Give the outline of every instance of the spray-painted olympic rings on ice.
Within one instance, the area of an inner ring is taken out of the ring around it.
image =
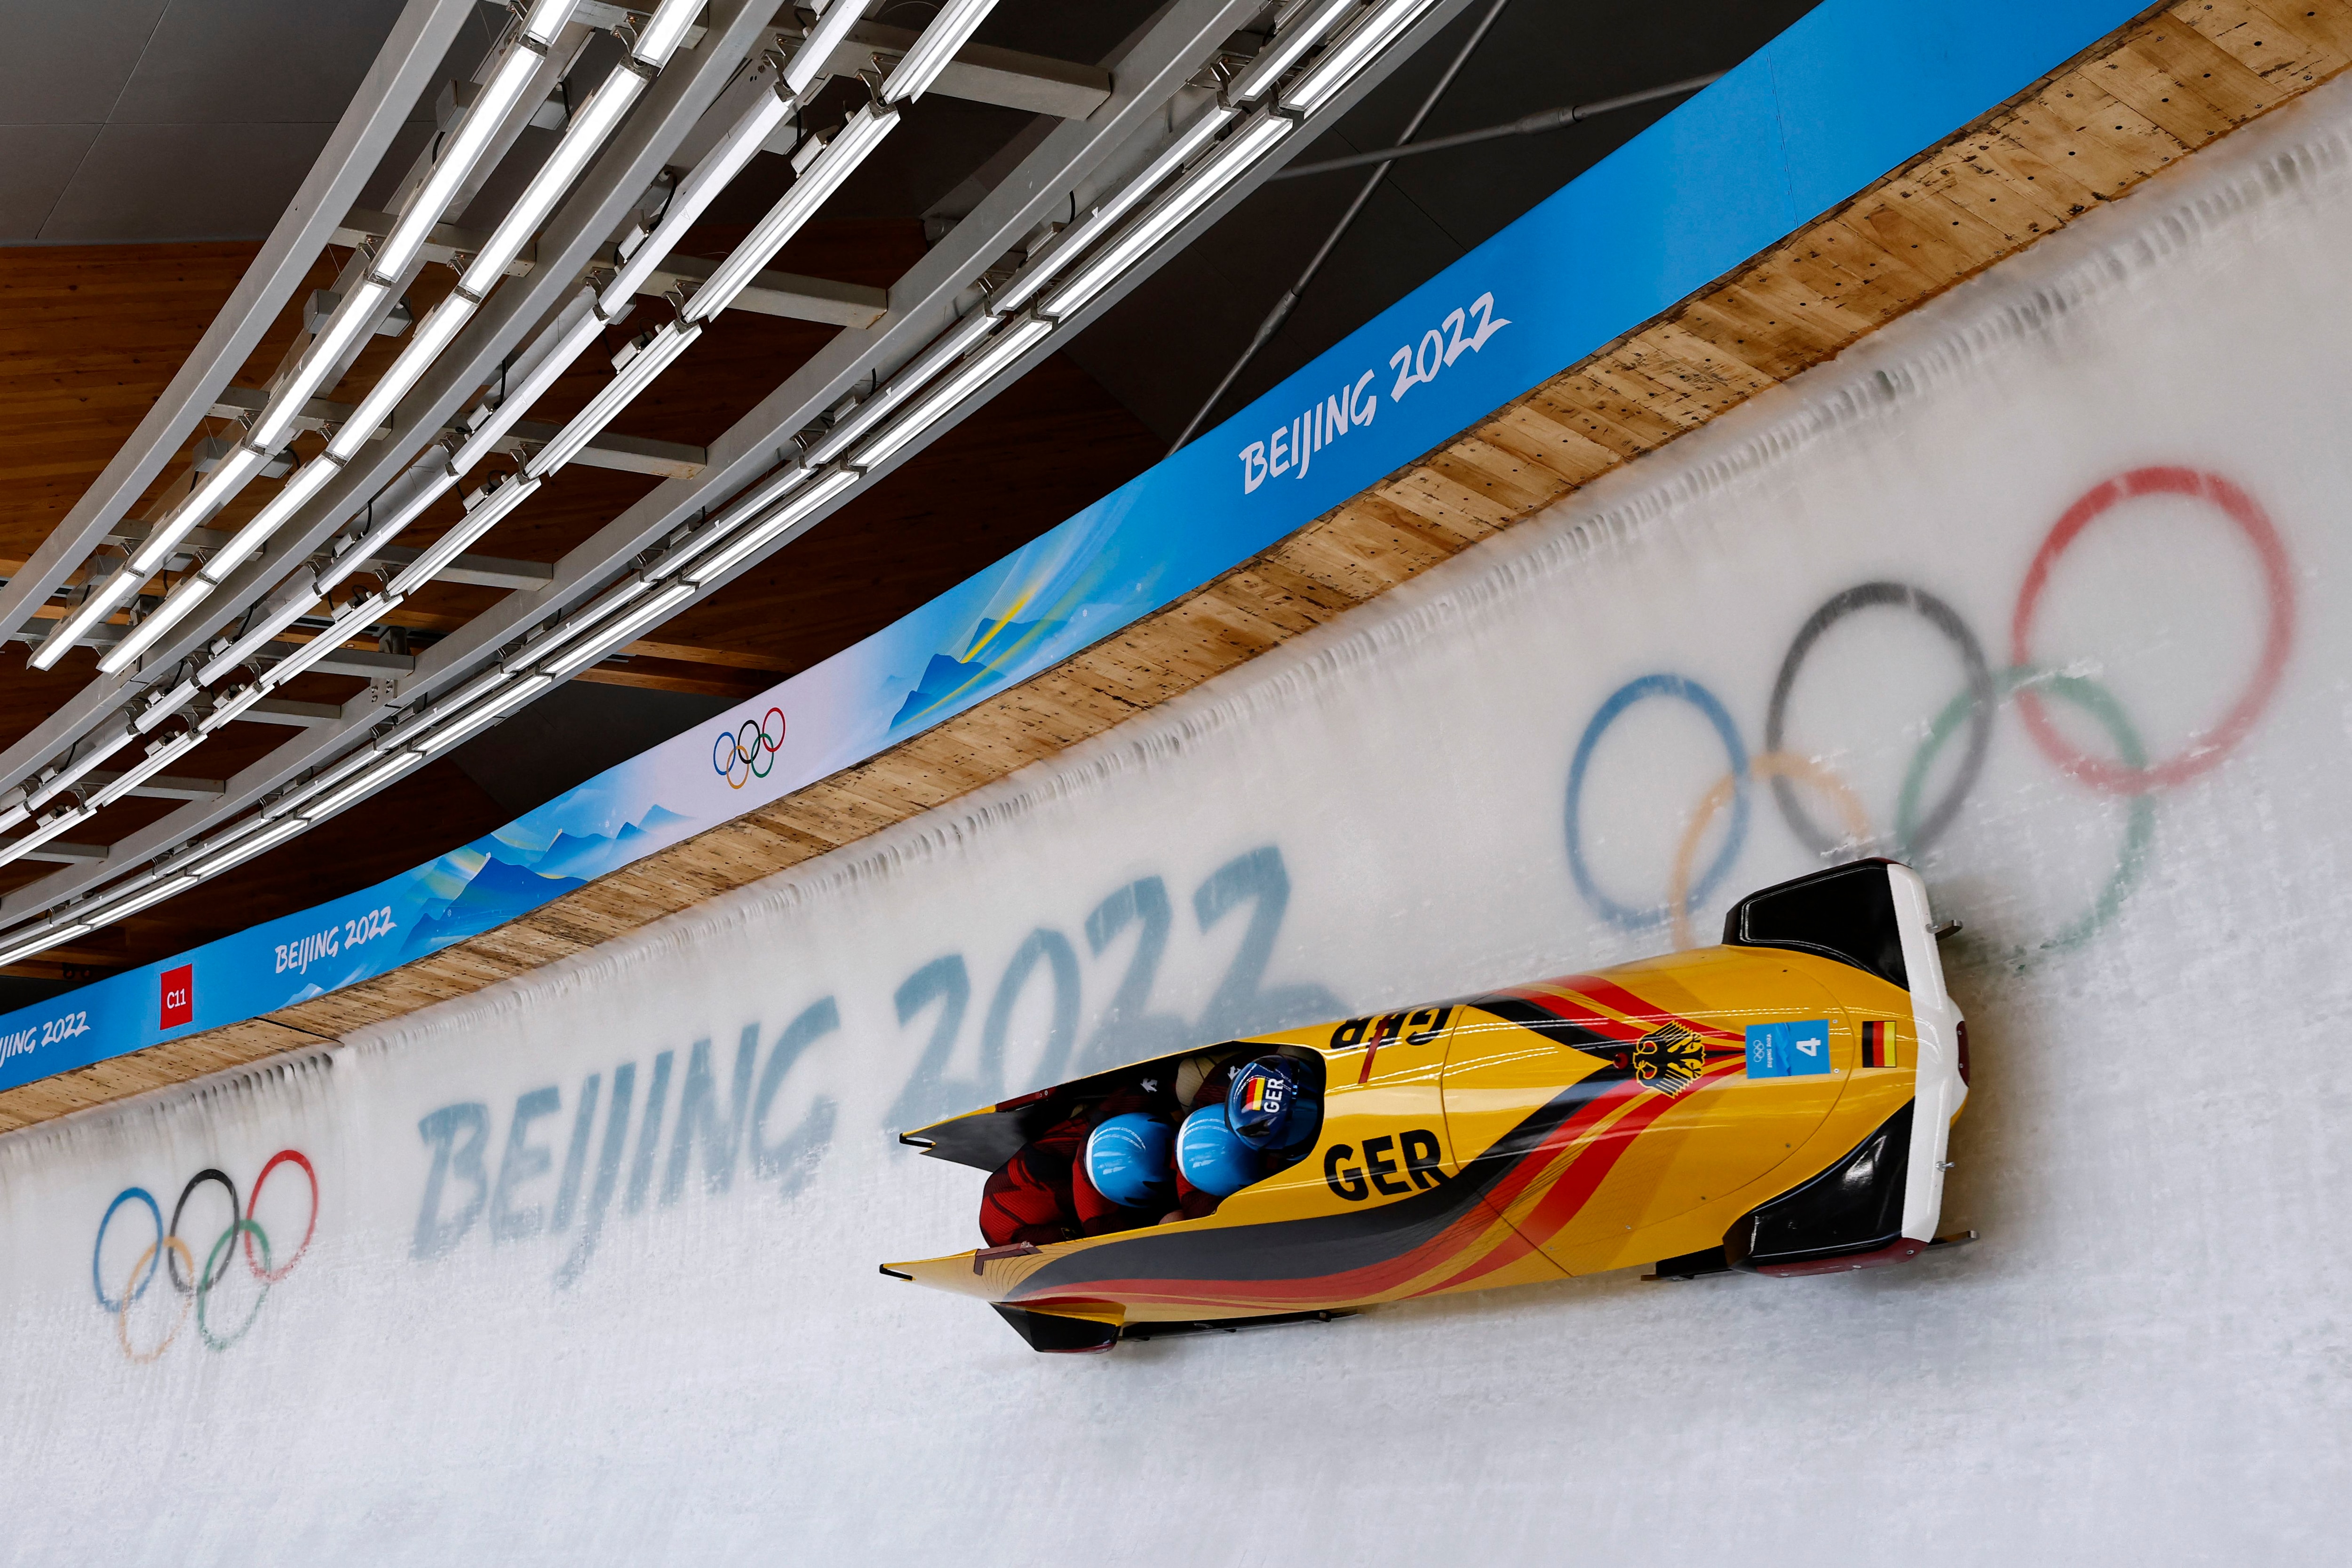
[[[199,1171],[184,1186],[167,1227],[155,1197],[142,1186],[126,1187],[113,1198],[102,1217],[93,1241],[91,1277],[98,1305],[117,1320],[117,1334],[127,1358],[142,1363],[157,1359],[177,1337],[193,1310],[201,1337],[211,1349],[226,1350],[249,1329],[270,1288],[284,1280],[301,1260],[316,1234],[320,1193],[315,1168],[301,1152],[284,1148],[266,1162],[243,1204],[232,1177],[215,1167]],[[282,1264],[276,1262],[268,1236],[252,1216],[269,1177],[282,1166],[291,1166],[309,1180],[310,1207],[300,1243]],[[119,1293],[110,1294],[102,1269],[104,1241],[118,1213],[131,1204],[147,1210],[155,1234],[125,1274]],[[192,1250],[177,1233],[191,1197],[205,1184],[218,1185],[228,1196],[231,1221],[213,1243],[199,1268]],[[247,1266],[260,1288],[244,1322],[225,1336],[209,1321],[209,1301],[237,1254],[239,1239]],[[181,1305],[171,1327],[152,1348],[140,1351],[131,1345],[129,1309],[143,1298],[158,1276],[167,1279]]]
[[[737,728],[720,732],[714,740],[712,760],[715,773],[726,779],[730,789],[741,789],[753,779],[767,777],[787,732],[787,720],[779,707],[771,706],[760,719],[744,719]]]
[[[1570,870],[1580,893],[1601,916],[1629,930],[1667,922],[1687,945],[1690,915],[1729,870],[1746,839],[1749,778],[1769,779],[1780,814],[1798,841],[1819,854],[1861,852],[1880,841],[1861,804],[1843,780],[1786,741],[1787,708],[1797,676],[1818,640],[1836,622],[1861,609],[1888,605],[1916,611],[1952,644],[1963,666],[1964,686],[1933,719],[1906,773],[1887,847],[1905,858],[1920,854],[1952,825],[1982,771],[2000,704],[2011,700],[2039,750],[2072,779],[2132,800],[2115,870],[2088,909],[2039,946],[2043,951],[2074,946],[2114,918],[2143,869],[2155,826],[2151,793],[2201,774],[2243,739],[2273,695],[2293,641],[2295,612],[2292,572],[2282,540],[2263,511],[2242,488],[2220,476],[2185,467],[2136,469],[2095,486],[2067,509],[2042,541],[2021,585],[2011,621],[2011,666],[1996,673],[1974,633],[1948,602],[1914,585],[1876,580],[1835,593],[1808,616],[1781,660],[1768,708],[1764,748],[1750,758],[1720,701],[1688,676],[1669,673],[1645,674],[1611,693],[1588,723],[1574,755],[1567,792],[1566,835]],[[2151,764],[2143,739],[2114,694],[2084,675],[2041,667],[2028,655],[2034,622],[2052,567],[2085,528],[2124,499],[2162,494],[2206,500],[2220,509],[2252,546],[2265,580],[2269,619],[2256,671],[2222,719],[2169,759]],[[1676,695],[1700,708],[1721,737],[1731,768],[1703,796],[1677,845],[1665,903],[1647,910],[1628,905],[1601,891],[1587,862],[1580,810],[1591,755],[1604,731],[1632,705],[1650,695]],[[2092,758],[2059,735],[2043,705],[2047,695],[2091,717],[2105,732],[2116,759]],[[1930,807],[1921,804],[1927,779],[1963,726],[1969,736],[1952,778]],[[1822,830],[1799,801],[1800,783],[1836,803],[1847,829],[1842,839]],[[1692,874],[1699,845],[1727,801],[1732,816],[1721,847],[1700,875]]]
[[[2264,574],[2269,621],[2257,670],[2235,703],[2210,732],[2193,738],[2178,755],[2161,763],[2117,765],[2082,754],[2059,736],[2032,689],[2020,689],[2016,699],[2021,718],[2044,756],[2076,780],[2109,793],[2136,794],[2180,783],[2211,768],[2242,740],[2273,696],[2293,642],[2295,614],[2293,576],[2283,541],[2263,509],[2242,488],[2225,478],[2185,467],[2154,466],[2131,471],[2088,491],[2062,516],[2038,549],[2019,595],[2012,619],[2011,660],[2014,665],[2030,667],[2032,624],[2052,568],[2084,528],[2122,500],[2152,495],[2176,495],[2210,501],[2236,525],[2254,549]]]
[[[1580,826],[1581,796],[1592,753],[1603,733],[1622,713],[1648,696],[1679,698],[1697,708],[1714,727],[1726,750],[1733,784],[1730,827],[1721,849],[1686,898],[1687,904],[1705,899],[1729,871],[1743,846],[1749,817],[1748,759],[1735,721],[1718,698],[1700,684],[1681,675],[1663,673],[1641,676],[1612,692],[1588,724],[1571,763],[1565,810],[1567,841],[1571,873],[1580,892],[1600,913],[1622,928],[1637,929],[1658,923],[1664,909],[1643,910],[1617,902],[1601,889],[1586,861]]]

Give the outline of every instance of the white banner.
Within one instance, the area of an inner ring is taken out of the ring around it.
[[[1538,520],[1118,731],[903,827],[596,951],[305,1059],[0,1139],[13,1561],[866,1561],[929,1549],[965,1562],[1683,1561],[1734,1544],[1743,1562],[2302,1559],[2347,1526],[2346,1257],[2333,1200],[2343,1138],[2331,1024],[2344,1014],[2352,622],[2334,602],[2351,558],[2342,256],[2352,253],[2352,84],[2336,85]],[[1729,902],[1860,842],[1913,859],[1963,933],[1946,956],[1974,1033],[1975,1095],[1958,1131],[1946,1218],[1985,1241],[1872,1276],[1643,1285],[1631,1273],[1382,1309],[1344,1323],[1038,1357],[982,1307],[879,1277],[877,1262],[972,1246],[980,1176],[896,1146],[898,1128],[1173,1045],[1454,994],[1706,939]]]

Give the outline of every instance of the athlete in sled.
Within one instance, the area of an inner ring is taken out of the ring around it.
[[[1907,866],[1872,859],[1751,894],[1727,916],[1724,944],[1464,998],[1231,1042],[1063,1084],[902,1134],[904,1143],[991,1173],[982,1218],[987,1249],[883,1268],[886,1274],[987,1300],[1039,1351],[1102,1350],[1159,1326],[1295,1319],[1412,1297],[1529,1282],[1654,1263],[1661,1279],[1738,1270],[1784,1277],[1908,1261],[1937,1237],[1948,1128],[1968,1094],[1965,1024],[1946,991],[1924,884]]]

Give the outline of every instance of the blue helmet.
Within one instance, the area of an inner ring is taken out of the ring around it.
[[[1087,1178],[1103,1197],[1122,1207],[1141,1207],[1166,1201],[1173,1195],[1172,1130],[1166,1121],[1139,1112],[1112,1116],[1095,1128],[1085,1145],[1084,1166]]]
[[[1284,1154],[1312,1143],[1319,1131],[1321,1109],[1313,1086],[1300,1063],[1281,1056],[1266,1056],[1255,1061],[1235,1074],[1226,1102],[1228,1126],[1241,1140],[1255,1149]]]
[[[1194,1111],[1182,1124],[1176,1136],[1177,1166],[1184,1179],[1194,1187],[1220,1199],[1256,1181],[1262,1173],[1259,1152],[1233,1134],[1223,1104],[1212,1104]]]

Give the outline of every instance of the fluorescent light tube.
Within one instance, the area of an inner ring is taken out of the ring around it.
[[[0,845],[0,867],[9,864],[55,838],[68,829],[95,815],[94,810],[85,804],[63,809],[37,825],[33,831],[24,837]]]
[[[204,738],[201,733],[192,728],[151,744],[141,760],[97,791],[89,802],[94,808],[102,808],[129,794]]]
[[[607,138],[646,86],[646,78],[625,63],[615,67],[580,108],[574,110],[560,141],[464,273],[459,287],[478,299],[486,297]]]
[[[665,66],[703,9],[703,0],[662,0],[639,34],[632,50],[633,56],[657,69]]]
[[[1106,231],[1198,152],[1237,112],[1221,105],[1213,105],[1140,172],[1055,238],[1048,251],[1027,267],[990,301],[990,308],[1000,315],[1016,310],[1085,249],[1095,234]]]
[[[600,297],[600,305],[607,315],[617,319],[674,248],[677,242],[792,112],[794,105],[772,91],[760,93],[751,107],[695,167],[671,196],[653,231],[643,239]],[[862,0],[835,0],[835,7],[855,16]]]
[[[200,576],[189,576],[174,587],[158,606],[130,629],[124,639],[104,652],[99,661],[99,670],[110,675],[131,666],[167,631],[208,599],[216,585]]]
[[[879,95],[885,103],[910,102],[919,98],[970,39],[972,34],[992,9],[996,0],[947,0],[883,84]]]
[[[183,678],[177,686],[159,695],[142,708],[134,722],[134,728],[143,734],[151,731],[186,705],[199,688],[192,674]]]
[[[59,927],[52,927],[0,947],[0,966],[13,964],[59,945],[93,928],[89,923],[79,921]]]
[[[1284,105],[1303,114],[1312,114],[1346,85],[1370,62],[1422,16],[1436,0],[1387,0],[1339,41],[1283,95]]]
[[[705,319],[722,311],[814,214],[900,120],[897,110],[868,105],[856,110],[841,131],[688,302],[685,314],[691,319]]]
[[[412,333],[408,343],[330,441],[326,452],[339,462],[348,462],[389,419],[397,402],[412,388],[475,312],[478,301],[454,291],[440,301]]]
[[[90,749],[68,762],[55,776],[44,779],[37,777],[28,782],[24,802],[27,808],[37,810],[47,801],[69,788],[105,760],[137,737],[137,732],[127,725],[118,733],[94,737]]]
[[[523,472],[536,479],[562,468],[700,335],[701,325],[664,324],[653,340],[624,364],[610,382],[542,448],[530,458]]]
[[[229,501],[268,460],[269,454],[241,443],[142,540],[131,556],[131,570],[142,580],[154,573],[173,552],[180,540]]]
[[[346,295],[288,379],[276,391],[248,434],[247,442],[268,452],[282,446],[289,426],[311,397],[327,389],[341,358],[363,334],[371,331],[392,290],[385,285],[368,278],[356,285]]]
[[[198,679],[208,686],[308,613],[322,596],[315,585],[315,580],[307,571],[298,571],[279,591],[292,595],[258,609],[259,617],[225,650],[210,658],[198,673]]]
[[[145,581],[126,565],[91,586],[83,602],[71,612],[37,646],[28,662],[33,668],[44,670],[51,668],[85,635],[105,621]]]
[[[872,468],[938,421],[1053,330],[1054,324],[1034,317],[1012,324],[1003,333],[956,370],[856,452],[851,461],[860,468]]]
[[[394,597],[404,597],[425,585],[490,528],[540,488],[541,479],[515,476],[477,504],[463,519],[391,579],[387,588]]]
[[[982,310],[968,316],[870,395],[810,449],[810,461],[819,464],[830,461],[880,421],[883,416],[926,383],[944,367],[961,358],[996,328],[999,319]]]
[[[634,639],[636,634],[666,619],[696,592],[694,586],[683,580],[672,582],[619,620],[598,627],[570,652],[561,656],[542,672],[559,680],[595,662]]]
[[[119,921],[187,890],[202,879],[193,875],[180,875],[158,883],[144,891],[125,898],[104,904],[90,911],[92,924],[109,924]]]
[[[434,164],[404,207],[400,217],[370,264],[369,277],[386,285],[396,284],[415,258],[512,108],[518,102],[546,57],[543,47],[525,35],[510,47],[455,130],[445,140]]]
[[[651,590],[653,580],[641,572],[626,579],[519,650],[516,658],[537,664],[554,649],[567,645],[576,638],[594,629]]]
[[[1324,0],[1323,4],[1275,37],[1227,90],[1227,100],[1237,103],[1252,101],[1299,60],[1350,11],[1359,7],[1363,0]]]
[[[19,796],[19,802],[0,810],[0,831],[5,831],[24,821],[31,814],[29,808],[21,803],[23,791],[14,791]]]
[[[832,0],[805,40],[787,62],[783,80],[790,92],[796,97],[822,75],[828,61],[866,11],[868,0]]]
[[[299,469],[262,509],[201,566],[197,575],[205,580],[216,585],[267,541],[281,525],[344,466],[332,457],[320,457]]]
[[[721,577],[743,560],[770,547],[817,512],[828,501],[856,483],[862,476],[853,469],[830,470],[814,485],[784,503],[773,514],[721,543],[715,552],[691,563],[678,574],[681,580],[699,587]]]
[[[470,711],[459,714],[449,723],[425,736],[415,747],[416,754],[422,758],[431,756],[467,737],[528,701],[555,684],[553,677],[536,673],[521,678],[507,692]]]
[[[251,818],[216,851],[207,847],[189,868],[188,875],[196,879],[208,879],[272,849],[305,830],[310,824],[299,817],[279,821],[257,832],[268,820],[258,817]]]
[[[327,628],[263,673],[260,685],[265,692],[284,685],[324,660],[362,628],[400,603],[400,598],[378,593],[354,602],[335,616]]]
[[[385,517],[368,527],[366,532],[316,575],[316,585],[322,597],[349,577],[458,483],[457,473],[446,461],[426,478],[425,464],[414,465],[377,497],[385,504]],[[438,448],[429,448],[427,463],[436,456],[446,456]],[[405,486],[405,494],[394,496],[394,490]]]
[[[751,517],[773,502],[784,497],[807,481],[816,471],[798,462],[775,473],[737,498],[712,517],[698,538],[683,542],[683,548],[699,548]]]
[[[257,682],[240,685],[228,692],[197,724],[198,732],[208,735],[232,722],[260,699],[263,695]]]
[[[300,813],[305,823],[314,824],[338,813],[425,759],[423,756],[404,751],[394,754]]]
[[[1213,200],[1272,147],[1293,131],[1297,122],[1280,116],[1265,115],[1239,130],[1213,152],[1162,200],[1093,255],[1043,307],[1046,313],[1056,318],[1069,317]]]
[[[489,455],[534,402],[598,340],[607,323],[593,307],[593,293],[584,288],[572,303],[581,314],[568,323],[560,318],[533,345],[545,349],[520,378],[508,382],[499,406],[469,434],[450,462],[457,472],[462,476]]]
[[[526,15],[523,26],[525,34],[543,45],[551,43],[576,6],[578,0],[536,0]]]

